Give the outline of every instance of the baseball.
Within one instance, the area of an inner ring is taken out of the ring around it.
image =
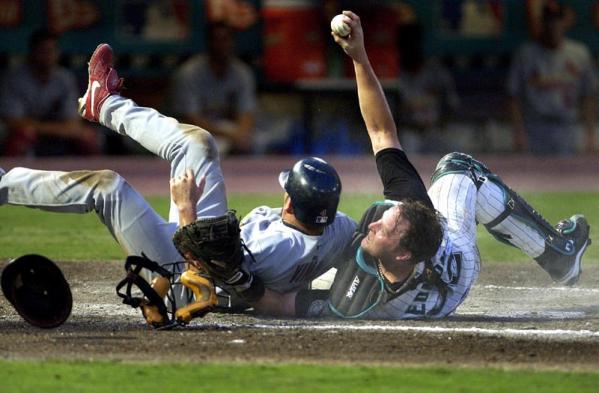
[[[331,30],[338,35],[342,37],[345,37],[349,35],[351,31],[351,27],[347,24],[344,21],[344,16],[343,14],[339,14],[334,17],[331,21]]]

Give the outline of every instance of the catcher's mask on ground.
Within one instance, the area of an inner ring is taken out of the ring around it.
[[[7,299],[24,319],[34,326],[42,328],[55,328],[64,323],[70,315],[72,308],[72,296],[69,285],[58,266],[49,259],[40,255],[30,254],[12,260],[2,271],[1,282],[2,291]]]
[[[218,301],[212,278],[194,268],[186,269],[186,263],[182,262],[168,263],[161,265],[142,254],[142,256],[128,256],[125,262],[126,277],[116,286],[117,295],[123,299],[123,303],[135,308],[140,308],[145,319],[153,328],[162,329],[168,329],[178,326],[187,324],[194,318],[203,316],[217,306]],[[187,304],[177,308],[177,294],[181,293],[182,287],[187,288],[191,292],[187,300]],[[154,277],[151,285],[142,274],[142,268],[150,272]]]

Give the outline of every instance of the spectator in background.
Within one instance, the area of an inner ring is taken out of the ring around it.
[[[399,106],[398,121],[402,130],[402,143],[406,151],[417,153],[446,152],[452,149],[451,144],[444,132],[446,120],[456,109],[459,103],[459,99],[456,93],[454,80],[449,72],[437,61],[425,59],[422,46],[423,38],[422,28],[417,22],[400,26],[399,31],[398,43],[400,54],[400,70],[398,90],[399,96]]]
[[[577,138],[579,134],[581,119],[584,130],[584,146],[587,151],[596,151],[595,130],[595,98],[597,83],[589,50],[582,44],[564,37],[565,32],[564,7],[554,2],[550,2],[543,8],[541,33],[538,40],[524,44],[514,58],[508,80],[508,92],[510,96],[510,107],[513,123],[513,134],[514,148],[519,151],[528,151],[538,154],[573,154],[577,149]]]
[[[194,56],[184,63],[175,74],[170,84],[167,102],[167,110],[182,122],[194,124],[211,131],[217,142],[220,154],[251,152],[251,141],[255,119],[256,102],[255,81],[251,69],[233,54],[234,44],[234,32],[229,26],[221,22],[208,24],[207,33],[207,53]]]
[[[33,33],[29,42],[27,60],[23,65],[7,71],[3,77],[0,90],[0,115],[8,132],[2,145],[3,155],[42,155],[99,153],[100,147],[98,136],[94,130],[83,124],[77,112],[77,100],[79,93],[76,78],[70,71],[58,65],[59,50],[58,45],[58,37],[47,30],[41,29]]]

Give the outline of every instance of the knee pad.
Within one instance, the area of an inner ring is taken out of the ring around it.
[[[478,190],[486,178],[498,179],[501,181],[497,175],[493,173],[483,164],[469,155],[458,152],[451,152],[440,159],[431,177],[431,183],[433,183],[442,176],[449,174],[462,174],[468,176],[474,183]]]

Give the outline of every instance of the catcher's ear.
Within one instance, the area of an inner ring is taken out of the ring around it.
[[[402,263],[408,262],[412,258],[412,254],[411,252],[406,250],[401,250],[403,251],[396,251],[395,258],[394,256],[395,261]]]

